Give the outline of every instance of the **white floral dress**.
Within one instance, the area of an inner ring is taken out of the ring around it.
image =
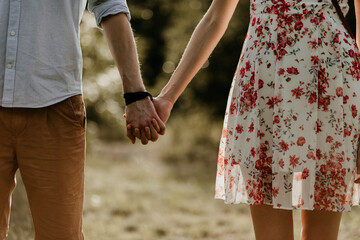
[[[230,92],[219,151],[215,198],[225,199],[225,203],[267,204],[280,209],[312,209],[340,212],[350,211],[352,206],[359,205],[359,185],[354,183],[359,132],[360,84],[359,66],[360,58],[356,43],[347,32],[330,0],[251,0],[250,23]],[[340,0],[339,3],[344,15],[348,10],[347,0]]]

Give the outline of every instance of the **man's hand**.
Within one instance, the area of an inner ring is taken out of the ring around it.
[[[160,118],[156,112],[155,108],[153,104],[149,98],[147,98],[134,102],[130,104],[126,107],[126,117],[127,131],[127,135],[133,144],[136,142],[136,138],[140,138],[143,145],[147,144],[149,140],[152,141],[156,141],[158,138],[158,134],[163,135],[166,128],[164,122]]]
[[[126,15],[122,13],[108,16],[102,20],[101,25],[103,29],[110,49],[117,67],[118,67],[123,83],[123,92],[133,92],[146,91],[142,81],[140,69],[134,37],[130,24]],[[143,144],[147,144],[149,140],[155,142],[158,138],[158,134],[164,134],[165,130],[165,124],[160,119],[155,110],[154,106],[149,98],[146,98],[129,104],[126,108],[127,135],[134,144],[137,136]]]

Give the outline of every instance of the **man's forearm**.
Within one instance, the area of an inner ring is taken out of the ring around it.
[[[124,92],[131,92],[144,91],[145,89],[142,81],[139,64],[135,41],[131,27],[127,17],[125,14],[120,13],[120,14],[109,16],[103,19],[101,25],[104,31],[105,35],[107,41],[117,67],[118,67],[123,83]]]

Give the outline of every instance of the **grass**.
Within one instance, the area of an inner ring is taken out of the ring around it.
[[[170,147],[166,138],[159,142],[145,147],[123,143],[113,144],[94,143],[89,145],[86,169],[86,188],[84,216],[84,232],[86,240],[150,240],[154,239],[179,240],[219,240],[247,240],[254,239],[251,220],[247,205],[226,205],[220,200],[213,200],[216,165],[216,161],[204,170],[201,165],[185,166],[180,170],[162,161],[160,152],[164,150],[164,146]],[[32,223],[23,186],[20,179],[13,197],[13,204],[10,230],[8,240],[28,240],[33,239]],[[344,214],[339,239],[360,239],[360,231],[358,227],[360,220],[360,212],[357,208],[350,214]],[[300,222],[299,211],[294,211],[296,236],[300,231]]]

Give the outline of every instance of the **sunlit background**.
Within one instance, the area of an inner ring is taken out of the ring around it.
[[[254,238],[248,206],[242,205],[226,205],[220,200],[213,200],[218,146],[228,93],[246,32],[249,19],[249,1],[241,0],[228,29],[224,37],[207,62],[176,104],[167,127],[167,133],[158,142],[143,146],[139,143],[132,146],[126,138],[125,130],[123,93],[121,81],[101,31],[95,25],[94,17],[86,11],[81,26],[81,40],[84,62],[83,87],[88,119],[87,138],[86,190],[84,216],[84,232],[86,240],[190,240],[194,239],[213,240],[248,240]],[[128,0],[132,16],[131,23],[136,37],[144,82],[150,92],[156,96],[170,77],[178,62],[193,30],[211,3],[211,0]],[[33,227],[25,192],[19,175],[18,185],[13,196],[13,200],[9,240],[33,240]],[[344,214],[339,239],[345,240],[360,239],[360,211],[356,209],[350,214]],[[295,230],[298,237],[300,230],[299,211],[294,211]],[[349,21],[355,26],[354,11],[349,14]]]

